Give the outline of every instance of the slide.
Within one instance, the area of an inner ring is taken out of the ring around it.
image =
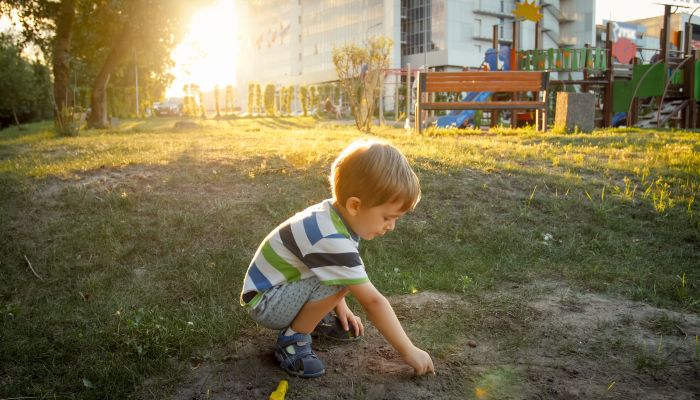
[[[446,127],[455,126],[459,128],[465,125],[468,121],[472,119],[477,110],[456,110],[450,112],[448,115],[441,117],[436,121],[436,126],[444,128]],[[470,92],[463,97],[461,101],[466,102],[484,102],[488,100],[492,94],[491,92]]]
[[[611,125],[614,127],[618,127],[622,125],[626,124],[627,117],[627,113],[625,112],[619,112],[615,114],[614,114],[612,118]]]

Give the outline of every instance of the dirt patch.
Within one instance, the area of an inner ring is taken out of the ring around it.
[[[290,377],[279,369],[272,355],[275,333],[264,329],[249,332],[221,351],[219,360],[193,361],[188,377],[172,398],[185,400],[212,398],[267,398],[282,378],[290,381],[287,399],[325,398],[344,399],[581,399],[601,398],[622,399],[694,399],[700,392],[699,365],[695,334],[700,336],[700,318],[696,315],[663,310],[645,304],[588,293],[576,293],[561,285],[551,285],[545,288],[521,287],[507,291],[508,301],[520,301],[520,307],[530,320],[513,317],[513,321],[529,333],[521,337],[481,329],[464,333],[456,350],[442,357],[433,356],[437,372],[436,376],[414,377],[411,370],[373,327],[368,327],[366,336],[361,342],[340,344],[318,340],[313,345],[326,366],[326,376],[309,380]],[[431,315],[458,314],[466,307],[477,311],[481,299],[468,301],[457,295],[423,292],[413,295],[397,296],[390,299],[404,319],[407,314],[430,325]],[[489,296],[502,296],[497,292]]]

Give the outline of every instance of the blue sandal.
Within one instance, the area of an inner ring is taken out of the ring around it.
[[[298,333],[290,336],[284,336],[285,328],[280,333],[277,340],[277,347],[275,351],[275,356],[280,363],[280,367],[292,375],[304,378],[308,378],[319,377],[325,373],[325,368],[323,363],[311,349],[311,345],[312,339],[310,335]]]

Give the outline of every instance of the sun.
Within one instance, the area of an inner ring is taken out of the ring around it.
[[[238,37],[238,14],[233,0],[218,0],[215,4],[202,10],[193,16],[188,31],[183,40],[173,51],[171,56],[176,65],[169,71],[175,76],[175,80],[166,91],[166,97],[181,97],[183,85],[191,83],[197,84],[204,91],[210,91],[217,85],[222,88],[230,84],[235,86],[236,66],[236,60],[239,48]]]

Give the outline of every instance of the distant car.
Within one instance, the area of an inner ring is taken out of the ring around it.
[[[183,109],[183,104],[182,99],[171,98],[162,103],[154,103],[153,107],[154,115],[159,116],[181,116]]]

